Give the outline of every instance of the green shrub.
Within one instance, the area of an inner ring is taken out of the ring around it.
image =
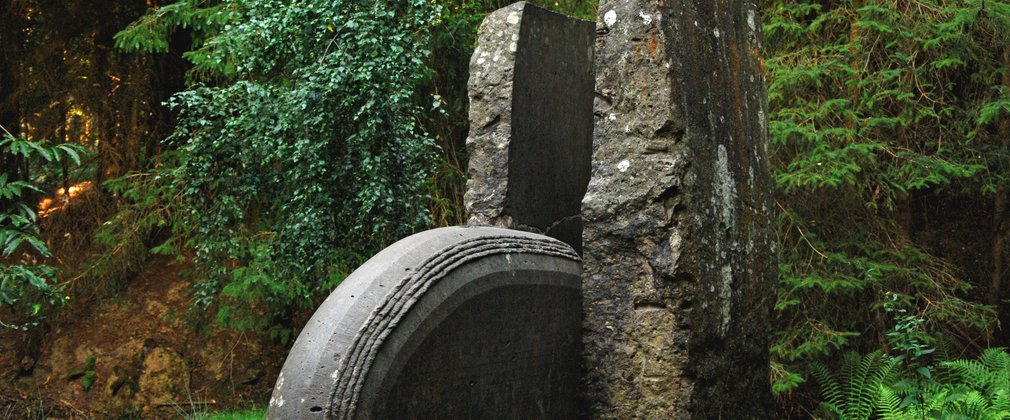
[[[52,256],[48,246],[40,237],[37,212],[30,192],[42,192],[37,186],[38,180],[12,178],[9,173],[0,173],[0,307],[11,307],[14,319],[0,319],[0,326],[25,330],[37,325],[53,310],[63,305],[64,299],[57,281],[58,269],[43,262]],[[0,157],[14,157],[21,165],[20,177],[26,177],[29,168],[65,162],[79,164],[82,148],[73,144],[51,144],[46,141],[31,141],[6,133],[0,139]]]
[[[260,328],[339,281],[346,272],[379,248],[430,224],[427,193],[435,158],[433,141],[416,127],[422,109],[415,104],[414,91],[426,74],[425,34],[438,17],[438,8],[426,1],[272,0],[250,2],[237,1],[177,2],[171,10],[155,9],[117,37],[117,45],[128,50],[161,51],[171,30],[198,22],[195,49],[185,55],[194,65],[190,87],[167,102],[178,115],[178,125],[167,142],[178,150],[178,167],[170,171],[182,205],[177,217],[188,227],[186,242],[199,266],[196,299],[202,305],[217,304],[219,321],[239,328]]]

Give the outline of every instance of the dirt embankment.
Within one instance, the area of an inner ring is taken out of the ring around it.
[[[209,328],[197,329],[183,319],[190,304],[190,282],[180,276],[181,267],[168,257],[153,257],[142,272],[119,295],[91,304],[74,306],[66,320],[56,322],[39,344],[39,350],[33,360],[17,360],[19,341],[12,331],[0,331],[0,418],[117,418],[121,417],[170,418],[204,409],[219,410],[265,404],[285,354],[283,347],[258,335]]]

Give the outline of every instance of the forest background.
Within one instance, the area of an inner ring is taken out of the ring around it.
[[[481,17],[505,1],[197,0],[96,1],[8,0],[0,8],[0,325],[17,343],[18,355],[2,386],[16,388],[54,337],[58,326],[125,292],[154,257],[173,257],[190,283],[184,319],[192,329],[226,328],[258,335],[284,350],[315,307],[339,281],[379,248],[420,229],[464,222],[461,195],[465,183],[468,63]],[[1000,0],[844,1],[760,0],[763,25],[780,253],[771,378],[782,416],[879,417],[936,413],[1010,416],[1010,356],[998,349],[1008,344],[1010,252],[1010,2]],[[595,2],[563,0],[532,2],[593,21]]]

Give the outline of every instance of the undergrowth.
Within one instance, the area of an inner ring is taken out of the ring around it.
[[[0,174],[0,309],[10,309],[0,312],[0,327],[14,328],[26,331],[37,326],[55,310],[62,306],[65,300],[58,280],[59,270],[50,262],[53,255],[48,244],[41,238],[39,228],[39,217],[35,210],[36,193],[41,193],[47,175],[56,171],[44,169],[61,166],[65,163],[80,164],[81,147],[74,144],[53,144],[47,141],[32,141],[6,133],[0,136],[0,157],[9,158],[18,165],[4,169]],[[30,173],[30,168],[44,168],[34,174]]]
[[[936,365],[915,367],[903,356],[893,357],[878,351],[862,356],[851,352],[846,354],[840,366],[833,372],[823,365],[814,363],[811,373],[820,387],[822,399],[816,415],[821,418],[856,419],[918,419],[929,418],[1010,419],[1010,355],[1002,348],[992,348],[984,351],[977,360],[961,359],[942,362]]]
[[[200,414],[188,417],[189,420],[263,420],[266,416],[266,409],[252,408],[244,411],[226,412],[219,412]]]

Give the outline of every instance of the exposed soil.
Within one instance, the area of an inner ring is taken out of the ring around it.
[[[155,256],[121,294],[92,305],[78,303],[66,320],[58,321],[45,336],[34,360],[18,360],[16,345],[25,343],[11,331],[0,331],[0,365],[3,380],[0,384],[0,418],[118,418],[122,417],[171,418],[205,409],[219,410],[265,404],[286,352],[282,346],[254,334],[208,328],[199,329],[184,320],[190,301],[190,282],[179,275],[182,268],[172,258]],[[93,374],[93,380],[86,391],[85,385]]]

